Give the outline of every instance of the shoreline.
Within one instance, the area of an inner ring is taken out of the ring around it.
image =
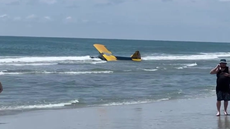
[[[141,105],[150,104],[154,104],[163,102],[178,101],[182,100],[182,101],[197,99],[202,99],[214,97],[211,95],[208,96],[206,96],[195,98],[186,98],[168,99],[162,99],[152,100],[134,101],[114,102],[109,103],[105,103],[88,105],[80,105],[82,104],[75,106],[71,106],[72,104],[70,103],[66,105],[56,107],[49,106],[51,107],[45,107],[48,105],[52,105],[63,104],[66,102],[60,103],[56,103],[44,105],[25,105],[25,106],[26,107],[35,107],[33,108],[22,108],[21,107],[25,107],[23,106],[19,106],[20,108],[14,107],[4,108],[0,110],[0,116],[16,115],[25,113],[30,112],[44,111],[57,110],[71,110],[85,108],[92,108],[109,107],[124,106]],[[43,107],[45,108],[40,108]]]
[[[206,129],[215,128],[230,128],[230,116],[223,115],[223,105],[221,108],[221,116],[219,117],[216,116],[216,109],[215,105],[216,99],[215,97],[210,97],[206,98],[200,98],[196,99],[180,100],[164,101],[151,103],[128,105],[108,106],[90,107],[70,109],[52,110],[41,110],[17,114],[15,115],[1,116],[0,125],[1,129],[32,129],[30,128],[37,129],[66,129],[64,128],[73,129],[77,128],[92,129],[110,128],[115,129],[123,129],[158,128],[162,129],[169,128],[175,129],[182,128],[192,129],[195,128],[208,128]]]

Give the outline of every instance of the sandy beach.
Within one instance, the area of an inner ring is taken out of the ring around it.
[[[44,110],[21,113],[15,115],[1,116],[0,123],[0,128],[3,129],[165,129],[169,128],[174,129],[184,128],[189,129],[223,129],[230,128],[230,116],[224,116],[223,114],[219,117],[215,116],[216,111],[215,102],[215,96],[210,98],[195,99],[185,100],[178,100],[164,101],[152,103],[145,104],[127,105],[113,106],[99,107],[93,107],[72,109],[52,110]]]

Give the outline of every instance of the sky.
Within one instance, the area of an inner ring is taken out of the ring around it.
[[[7,36],[17,36],[62,37],[91,38],[122,39],[160,40],[187,41],[225,42],[230,42],[230,0],[0,0],[0,35]]]

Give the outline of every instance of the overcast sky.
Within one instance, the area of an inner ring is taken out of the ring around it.
[[[69,37],[86,38],[101,38],[124,39],[135,39],[158,40],[175,40],[198,41],[211,41],[230,42],[230,0],[0,0],[0,35],[27,36]]]

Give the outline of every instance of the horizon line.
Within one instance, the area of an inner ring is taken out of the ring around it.
[[[27,35],[29,36],[23,35],[0,35],[0,37],[17,37],[21,38],[19,37],[35,38],[59,38],[74,39],[93,39],[108,40],[131,40],[146,41],[156,41],[171,42],[188,42],[192,43],[196,42],[209,43],[230,43],[230,42],[224,41],[200,41],[192,40],[194,41],[190,40],[171,40],[155,39],[136,39],[120,38],[95,38],[91,37],[85,38],[87,37],[80,37],[82,38],[78,37],[62,36],[31,36]]]

